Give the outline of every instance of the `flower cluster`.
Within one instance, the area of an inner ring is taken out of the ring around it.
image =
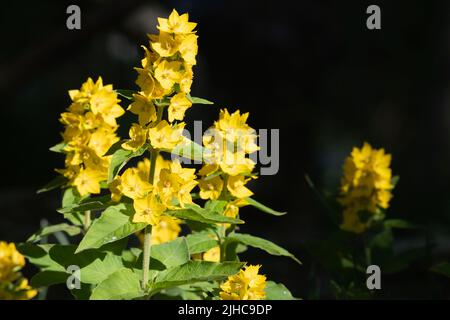
[[[134,100],[127,110],[138,116],[138,122],[132,126],[129,133],[131,139],[122,146],[126,149],[135,150],[141,147],[149,140],[153,148],[172,150],[177,145],[183,141],[182,132],[185,123],[170,124],[176,120],[183,121],[186,110],[192,106],[189,94],[193,78],[193,67],[196,63],[196,56],[198,51],[197,38],[194,30],[196,23],[189,22],[187,13],[180,16],[174,9],[168,19],[158,18],[159,23],[158,28],[160,32],[156,35],[149,35],[150,42],[149,47],[143,47],[145,51],[145,58],[141,60],[142,67],[136,68],[138,75],[136,82],[140,89],[138,93],[133,95]],[[155,104],[160,106],[164,104],[168,106],[168,121],[162,120],[158,116]]]
[[[222,290],[220,293],[220,298],[223,300],[260,300],[265,298],[266,294],[265,295],[266,277],[263,275],[259,275],[260,265],[249,265],[235,275],[230,276],[227,281],[223,283],[220,287]]]
[[[382,209],[387,209],[392,196],[391,190],[393,189],[391,168],[390,170],[391,155],[385,153],[384,149],[373,149],[370,144],[365,143],[361,149],[354,147],[350,156],[346,158],[343,169],[343,175],[341,183],[339,202],[343,205],[344,209],[343,214],[343,221],[341,227],[344,230],[356,233],[362,233],[370,226],[371,222],[382,216]]]
[[[152,183],[150,183],[150,177],[151,165],[150,160],[146,158],[138,163],[137,167],[128,168],[119,176],[114,179],[110,186],[113,200],[119,201],[122,195],[132,199],[135,212],[133,222],[142,222],[156,226],[160,224],[163,212],[168,209],[177,209],[192,202],[191,190],[197,185],[195,169],[183,168],[178,161],[172,161],[164,160],[161,155],[156,160]]]
[[[25,300],[32,299],[37,293],[37,291],[28,285],[28,280],[21,275],[20,270],[25,266],[25,259],[17,250],[14,243],[7,243],[3,241],[0,241],[0,300]]]
[[[125,113],[120,106],[117,94],[113,89],[112,85],[104,85],[100,76],[95,83],[90,77],[82,86],[80,90],[70,90],[69,94],[72,102],[67,111],[61,114],[60,121],[66,126],[62,135],[64,143],[63,150],[66,154],[65,169],[56,170],[68,179],[68,184],[75,186],[81,195],[100,193],[100,183],[107,179],[110,156],[104,156],[111,146],[119,140],[115,132],[118,127],[116,119]]]
[[[246,123],[249,113],[241,114],[239,110],[231,114],[225,109],[220,111],[219,118],[209,130],[203,135],[203,141],[206,151],[206,163],[198,173],[202,177],[199,181],[200,193],[200,198],[215,200],[221,197],[230,198],[234,199],[227,206],[225,212],[225,216],[236,217],[240,207],[246,205],[245,198],[252,196],[253,194],[246,186],[247,182],[256,176],[251,174],[255,166],[255,162],[246,156],[260,149],[256,143],[257,136],[254,130]]]

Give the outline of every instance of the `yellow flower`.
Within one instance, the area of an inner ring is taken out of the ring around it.
[[[180,120],[180,121],[184,119],[185,111],[192,106],[192,102],[188,99],[184,93],[179,93],[177,94],[176,94],[171,98],[170,103],[168,110],[168,116],[169,122],[173,122],[175,120]]]
[[[249,197],[253,195],[253,194],[254,193],[244,186],[251,179],[246,179],[245,177],[241,176],[231,176],[229,177],[228,178],[227,185],[227,189],[229,190],[231,194],[237,198],[245,198]]]
[[[144,96],[139,94],[133,94],[134,102],[129,105],[128,110],[134,114],[138,115],[138,120],[140,125],[142,126],[146,125],[150,122],[157,120],[157,116],[155,107],[151,100]]]
[[[195,173],[195,169],[182,168],[178,161],[170,162],[170,168],[161,170],[158,183],[157,182],[158,193],[162,201],[167,207],[172,208],[182,207],[186,204],[192,203],[191,191],[197,184]],[[178,206],[174,205],[174,201],[178,202]]]
[[[239,212],[239,208],[244,206],[248,205],[247,201],[244,199],[238,199],[240,198],[236,199],[231,202],[227,203],[227,204],[223,213],[223,215],[228,217],[235,218],[236,218]]]
[[[231,176],[234,176],[242,174],[250,174],[254,168],[255,164],[251,159],[245,157],[245,153],[241,152],[232,153],[227,151],[223,156],[223,158],[219,162],[221,170]]]
[[[158,18],[159,25],[157,27],[160,31],[169,33],[182,34],[188,33],[192,33],[197,24],[189,21],[189,15],[186,13],[180,16],[174,8],[168,19],[162,18]]]
[[[37,291],[29,286],[27,280],[21,275],[20,270],[25,266],[25,259],[17,250],[14,243],[8,243],[0,240],[0,300],[28,300],[33,298],[37,293]]]
[[[118,188],[122,194],[132,199],[139,199],[143,198],[152,190],[153,186],[147,181],[143,180],[141,175],[138,169],[134,168],[127,168],[120,178],[121,183]]]
[[[159,55],[162,57],[170,57],[172,56],[178,51],[180,43],[172,34],[165,32],[160,32],[159,37],[158,35],[157,41],[153,42],[151,42],[151,46],[154,51]]]
[[[164,149],[171,150],[179,144],[179,143],[183,142],[182,132],[184,128],[185,123],[180,123],[175,126],[171,126],[167,121],[163,120],[155,127],[149,129],[148,131],[150,142],[152,147],[158,149]]]
[[[187,93],[185,94],[190,93],[191,86],[193,81],[193,75],[192,66],[188,65],[185,64],[185,70],[181,77],[179,81],[180,88],[182,92]]]
[[[203,260],[205,261],[216,262],[220,262],[220,246],[216,246],[203,253]]]
[[[184,61],[191,66],[196,64],[196,56],[198,52],[197,38],[199,38],[194,34],[190,34],[186,35],[179,35],[175,38],[180,42],[179,47],[178,49]]]
[[[250,265],[241,270],[235,275],[230,276],[227,281],[220,286],[222,290],[220,293],[220,298],[223,300],[260,300],[265,298],[266,276],[258,274],[261,265]]]
[[[115,202],[119,202],[121,198],[122,194],[120,188],[121,183],[121,179],[120,177],[116,177],[108,186],[111,194],[111,200]]]
[[[81,169],[78,174],[74,179],[73,184],[77,189],[80,195],[83,196],[89,194],[96,194],[100,193],[100,182],[105,180],[105,176],[103,172],[94,169],[89,168],[85,169]]]
[[[139,149],[146,143],[147,139],[147,129],[143,127],[142,128],[139,124],[133,123],[129,131],[129,133],[130,139],[126,142],[122,144],[122,148],[126,149],[127,150],[135,151]]]
[[[138,199],[134,199],[133,204],[135,211],[133,218],[133,222],[140,223],[140,222],[149,224],[153,226],[157,226],[160,221],[162,213],[164,212],[166,208],[158,199],[153,193],[149,193],[148,195],[143,198]]]
[[[158,224],[152,227],[151,238],[151,244],[159,244],[174,240],[176,239],[181,231],[180,222],[178,219],[172,217],[166,216],[162,216]]]
[[[163,89],[167,91],[171,90],[174,84],[180,80],[181,76],[180,70],[181,62],[177,61],[170,61],[164,60],[159,63],[155,70],[154,77],[160,84]]]
[[[362,233],[370,226],[374,218],[378,217],[381,213],[380,208],[387,209],[392,196],[392,192],[393,186],[391,181],[392,175],[390,167],[391,155],[385,153],[384,149],[375,150],[366,141],[361,149],[354,147],[350,156],[346,158],[343,168],[343,173],[339,201],[344,206],[343,217],[343,221],[341,227],[344,230],[356,233]],[[370,215],[363,221],[361,220],[360,215],[364,213]]]
[[[25,263],[25,259],[17,250],[14,243],[8,243],[0,240],[0,282],[6,282],[15,280],[17,277],[17,271],[24,267]]]
[[[105,155],[105,154],[113,144],[120,140],[115,133],[105,127],[101,127],[91,134],[88,146],[94,150],[97,156],[101,157]]]
[[[208,178],[206,177],[200,180],[199,181],[200,193],[200,197],[205,200],[208,199],[214,200],[218,199],[222,191],[223,187],[223,183],[222,179],[218,176],[212,178]]]

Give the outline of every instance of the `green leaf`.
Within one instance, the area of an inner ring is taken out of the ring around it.
[[[420,227],[408,221],[400,219],[387,219],[389,220],[385,220],[384,223],[385,227],[400,229],[419,229]]]
[[[212,281],[223,280],[229,276],[237,273],[245,263],[233,262],[228,262],[218,263],[203,261],[190,261],[182,265],[168,269],[159,273],[155,279],[154,283],[151,284],[151,289],[155,290],[203,281]]]
[[[97,284],[103,281],[110,275],[119,269],[123,268],[122,257],[109,253],[102,259],[98,258],[88,265],[80,270],[80,278],[83,283],[92,284]]]
[[[185,137],[184,141],[171,150],[165,149],[162,150],[164,151],[173,154],[199,162],[201,163],[203,161],[203,157],[205,153],[205,148],[202,146],[191,140]]]
[[[176,266],[181,265],[189,261],[189,252],[188,245],[185,237],[180,237],[175,240],[157,245],[152,246],[151,251],[151,258],[157,260],[163,264],[167,268]]]
[[[286,212],[282,212],[276,211],[266,206],[251,198],[246,198],[246,202],[250,205],[266,213],[271,214],[277,216],[281,216],[286,214]]]
[[[205,209],[215,212],[219,214],[222,214],[225,209],[225,208],[228,203],[227,201],[221,200],[208,200],[205,204]]]
[[[202,208],[197,205],[185,205],[185,209],[174,210],[166,211],[165,214],[169,216],[176,217],[176,218],[190,220],[203,223],[212,224],[219,223],[223,223],[240,224],[245,222],[235,218],[227,217],[212,211],[207,210]]]
[[[214,104],[214,103],[206,99],[197,97],[193,97],[189,95],[188,94],[188,99],[194,104],[205,104],[210,105]]]
[[[104,155],[105,156],[113,155],[116,151],[122,148],[121,145],[128,140],[124,139],[123,139],[116,142],[112,145],[111,146],[108,150]]]
[[[133,94],[137,94],[137,91],[124,89],[115,89],[115,90],[119,96],[120,96],[132,101],[133,99],[134,101]]]
[[[430,269],[431,271],[445,276],[449,278],[450,278],[450,263],[448,262],[444,262],[434,266]]]
[[[195,233],[187,235],[186,238],[190,254],[193,254],[205,252],[210,249],[217,246],[218,245],[218,241],[210,234],[212,233],[202,232],[198,232],[200,233]]]
[[[120,149],[116,150],[112,156],[111,162],[109,167],[108,176],[108,183],[110,183],[120,171],[127,163],[130,160],[135,157],[141,156],[148,148],[147,144],[142,147],[134,152],[129,150]]]
[[[272,281],[268,281],[267,280],[265,289],[266,295],[266,300],[297,300],[297,299],[293,297],[290,291],[282,284],[278,284]]]
[[[37,232],[30,236],[27,240],[27,242],[37,242],[41,240],[42,238],[54,233],[64,231],[62,232],[66,232],[69,236],[73,236],[78,234],[82,231],[79,227],[70,225],[66,223],[63,223],[59,224],[45,227],[41,229]]]
[[[272,255],[283,256],[289,257],[298,263],[301,264],[300,260],[299,260],[292,254],[283,248],[265,239],[254,236],[247,234],[234,233],[229,236],[225,242],[230,243],[234,241],[250,246],[261,249]]]
[[[50,151],[58,153],[64,153],[64,149],[67,145],[67,143],[65,142],[61,142],[49,148]]]
[[[82,199],[77,190],[74,186],[69,188],[65,189],[63,194],[62,205],[63,208],[73,206],[79,203]],[[83,226],[83,213],[79,212],[74,212],[70,213],[65,213],[65,218],[69,220],[72,224],[79,226]]]
[[[133,299],[138,298],[144,296],[144,293],[141,289],[140,281],[139,276],[129,269],[125,268],[121,268],[110,275],[93,290],[90,300],[106,300]]]
[[[119,240],[144,228],[147,225],[143,223],[133,223],[132,218],[134,211],[131,205],[122,203],[117,205],[109,207],[105,210],[99,218],[95,220],[82,240],[76,251],[77,253],[90,248],[98,248],[103,245]]]
[[[90,210],[102,210],[106,208],[112,204],[110,195],[105,195],[105,196],[89,198],[84,199],[77,203],[56,210],[60,213],[64,214],[74,212],[84,212]]]
[[[37,191],[38,194],[41,193],[53,190],[64,185],[68,182],[67,178],[61,175],[59,175],[56,177],[51,181]]]
[[[66,282],[68,277],[69,277],[69,274],[64,271],[59,271],[46,270],[39,272],[31,278],[30,283],[30,285],[37,288],[41,287],[45,287]]]

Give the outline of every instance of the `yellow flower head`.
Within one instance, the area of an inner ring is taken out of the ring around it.
[[[20,270],[25,264],[25,260],[23,256],[17,250],[14,243],[7,243],[3,241],[0,241],[0,282],[4,282],[14,280],[16,277],[16,272]]]
[[[244,186],[250,179],[247,178],[247,179],[243,176],[230,176],[228,179],[227,184],[227,188],[234,197],[239,198],[245,198],[249,197],[253,195],[253,194],[254,193]]]
[[[182,133],[185,125],[184,123],[180,123],[174,126],[170,125],[167,121],[163,120],[155,127],[149,129],[148,133],[150,141],[152,147],[158,149],[164,149],[171,150],[177,146],[178,144],[183,142],[183,137]]]
[[[77,189],[80,195],[83,196],[89,194],[96,194],[100,193],[100,183],[105,180],[105,173],[101,171],[95,169],[87,168],[85,169],[81,169],[78,174],[74,179],[73,184]]]
[[[25,258],[17,250],[14,243],[8,243],[0,240],[0,300],[25,300],[32,299],[37,293],[37,291],[29,286],[27,280],[21,275],[20,270],[25,266]]]
[[[139,94],[133,94],[134,101],[130,104],[127,110],[138,116],[139,125],[143,126],[157,119],[156,110],[154,105],[150,99],[143,95]]]
[[[173,122],[174,120],[178,120],[182,121],[184,119],[185,111],[192,106],[192,103],[187,97],[184,93],[179,93],[177,94],[176,94],[171,98],[170,103],[168,110],[168,116],[169,122]]]
[[[203,260],[205,261],[216,262],[220,262],[220,246],[216,246],[203,253]]]
[[[265,298],[266,276],[258,274],[261,265],[250,265],[241,270],[235,275],[230,276],[227,281],[220,286],[222,290],[220,293],[220,298],[223,300],[260,300]]]
[[[170,168],[161,170],[158,183],[157,184],[158,193],[162,201],[167,207],[172,208],[182,207],[186,204],[192,203],[191,191],[197,184],[195,172],[195,169],[183,168],[178,161],[170,162]],[[178,205],[173,204],[178,202]]]
[[[154,187],[147,181],[141,178],[142,176],[137,168],[128,168],[123,173],[120,178],[120,184],[117,188],[119,189],[121,193],[128,197],[132,199],[141,199],[145,197]]]
[[[168,92],[172,89],[173,85],[179,81],[181,77],[181,62],[176,61],[172,61],[162,60],[157,66],[154,72],[155,79],[159,82],[162,88]]]
[[[158,225],[160,221],[162,213],[164,212],[166,208],[153,193],[149,193],[147,196],[138,199],[134,199],[133,204],[135,211],[133,218],[133,222],[138,223],[143,222],[141,223],[146,223],[154,226]]]
[[[158,224],[152,227],[151,240],[152,244],[159,244],[174,240],[176,239],[181,231],[180,222],[178,219],[172,217],[166,216],[162,216]]]
[[[159,25],[157,27],[160,31],[170,33],[179,34],[183,34],[192,33],[197,24],[189,21],[189,15],[186,13],[180,16],[174,8],[168,19],[162,18],[158,18]]]
[[[200,180],[199,181],[200,193],[200,197],[205,200],[209,199],[214,200],[218,199],[222,191],[223,187],[223,182],[219,175],[211,178],[205,177]]]
[[[138,124],[134,123],[131,127],[129,131],[129,133],[130,139],[126,142],[122,144],[122,147],[127,150],[135,151],[139,149],[146,143],[147,139],[147,134],[148,130]]]
[[[379,208],[387,209],[392,195],[391,191],[393,188],[392,181],[392,175],[390,167],[391,155],[385,153],[384,149],[374,149],[366,141],[361,149],[355,147],[345,161],[342,175],[339,202],[344,206],[342,229],[357,233],[362,233],[370,226],[372,219],[377,217],[381,213]],[[361,214],[370,215],[363,222],[360,218]]]

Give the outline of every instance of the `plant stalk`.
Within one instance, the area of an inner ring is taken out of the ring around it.
[[[144,235],[143,258],[143,266],[142,289],[146,290],[148,282],[148,277],[150,264],[151,246],[151,234],[152,226],[148,225],[144,230]],[[159,154],[159,150],[151,149],[150,154],[150,166],[149,181],[152,185],[154,183],[154,179],[156,166],[156,160]],[[156,125],[161,121],[163,114],[163,107],[158,106],[157,115]]]
[[[84,231],[87,232],[91,224],[91,212],[92,211],[88,210],[84,212]]]

